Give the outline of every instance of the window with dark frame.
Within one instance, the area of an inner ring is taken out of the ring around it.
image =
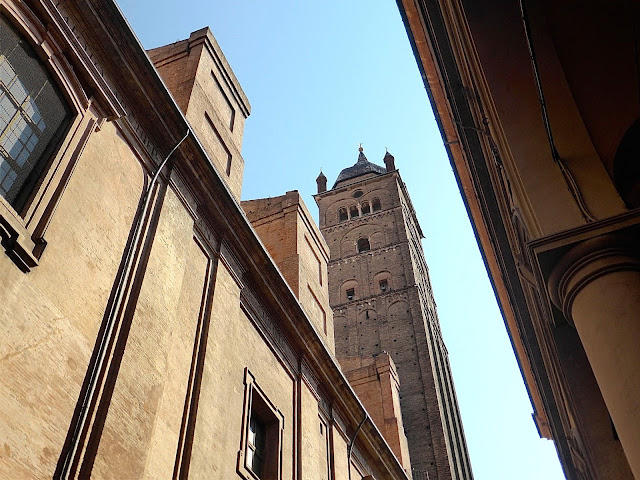
[[[348,300],[353,300],[353,299],[355,296],[355,292],[354,288],[350,288],[346,290],[346,296]]]
[[[251,408],[247,438],[246,459],[246,467],[261,480],[276,480],[279,462],[279,445],[280,427],[277,414],[257,389],[253,388],[251,394]]]
[[[282,434],[284,426],[284,418],[280,412],[268,399],[256,384],[253,375],[245,368],[245,394],[244,427],[242,435],[242,447],[238,457],[237,471],[244,480],[281,480],[281,474],[280,470],[282,451]]]
[[[70,123],[72,116],[70,109],[52,77],[31,46],[14,28],[4,16],[0,15],[0,196],[4,197],[16,211],[21,211],[35,188],[55,149]]]
[[[348,220],[348,214],[347,209],[343,207],[344,208],[340,208],[338,214],[339,212],[339,220],[340,222]]]
[[[377,211],[381,210],[381,204],[380,200],[376,198],[372,200],[372,206],[373,212],[377,212]]]
[[[357,206],[353,206],[351,207],[350,208],[350,217],[352,218],[356,218],[360,216]]]
[[[388,283],[387,279],[382,279],[379,281],[379,285],[381,292],[386,292],[388,289]]]

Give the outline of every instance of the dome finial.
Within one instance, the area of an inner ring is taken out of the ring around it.
[[[358,149],[359,151],[357,163],[367,162],[367,159],[363,151],[362,143],[359,143],[359,147]]]

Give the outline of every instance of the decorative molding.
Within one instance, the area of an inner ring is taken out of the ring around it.
[[[301,364],[301,377],[305,384],[307,385],[311,392],[318,401],[320,400],[320,383],[305,359],[302,359]]]
[[[174,478],[186,479],[188,476],[200,394],[205,362],[211,316],[211,310],[217,265],[216,254],[196,232],[193,239],[207,259],[207,265],[202,287],[202,294],[194,339],[191,362],[184,404],[183,413],[174,466]]]
[[[297,371],[297,356],[272,315],[264,306],[254,291],[250,286],[246,285],[241,289],[240,301],[244,311],[248,316],[260,329],[268,340],[273,349],[280,354],[288,367],[290,373]]]
[[[228,243],[226,239],[223,239],[220,247],[220,259],[227,269],[238,286],[242,291],[244,288],[244,284],[242,280],[245,274],[245,270],[234,253],[233,250]]]
[[[89,49],[88,42],[81,36],[79,28],[72,22],[71,17],[66,11],[60,0],[56,3],[52,0],[42,0],[42,4],[55,25],[73,53],[87,71],[101,95],[111,109],[110,117],[121,117],[126,115],[126,110],[112,85],[105,76],[105,70],[99,63],[97,58]]]
[[[120,118],[135,136],[137,141],[143,146],[147,154],[158,163],[162,162],[162,157],[157,147],[140,123],[131,112],[124,99],[124,95],[113,86],[118,84],[108,77],[95,54],[89,50],[89,44],[82,36],[79,29],[73,22],[72,18],[65,10],[61,2],[54,4],[52,0],[43,0],[43,3],[63,34],[76,56],[87,70],[102,96],[109,106],[111,119]]]
[[[21,218],[17,217],[13,209],[9,206],[4,198],[0,196],[0,244],[4,247],[6,255],[17,265],[19,269],[26,273],[32,268],[38,265],[38,260],[33,253],[36,248],[36,244],[32,241],[30,232],[23,226],[23,222]]]

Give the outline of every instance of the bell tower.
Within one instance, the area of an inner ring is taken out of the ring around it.
[[[473,478],[446,349],[442,337],[421,242],[423,235],[407,190],[395,165],[395,159],[388,151],[383,159],[386,168],[369,162],[360,146],[357,163],[341,171],[331,190],[320,189],[315,198],[319,208],[320,229],[329,247],[330,255],[328,270],[329,301],[334,314],[335,351],[342,368],[356,390],[354,382],[358,376],[351,373],[386,355],[397,372],[399,384],[399,402],[414,479],[445,480],[469,480]],[[363,399],[368,411],[376,409]],[[384,432],[384,426],[378,424],[378,428]]]

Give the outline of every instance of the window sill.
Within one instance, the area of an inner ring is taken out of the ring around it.
[[[6,255],[13,261],[20,270],[26,273],[38,264],[37,252],[42,250],[42,247],[46,244],[43,240],[38,244],[31,239],[31,235],[24,225],[23,221],[7,203],[5,199],[0,197],[0,243],[4,247]]]

